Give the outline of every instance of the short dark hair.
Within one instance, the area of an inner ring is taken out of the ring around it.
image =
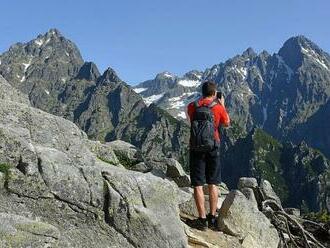
[[[206,81],[205,81],[202,86],[202,93],[203,97],[207,97],[212,96],[214,95],[217,89],[217,86],[215,82],[210,80]]]

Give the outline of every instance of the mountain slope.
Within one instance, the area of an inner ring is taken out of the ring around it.
[[[231,188],[235,188],[238,178],[246,176],[250,177],[254,177],[260,180],[265,179],[271,182],[275,190],[283,202],[284,206],[290,206],[299,208],[305,204],[313,211],[325,210],[330,211],[328,204],[330,197],[330,190],[329,186],[330,176],[330,161],[318,151],[310,148],[304,143],[297,145],[290,143],[281,143],[260,129],[254,129],[246,136],[242,135],[230,140],[234,135],[231,133],[226,132],[224,136],[221,159],[223,180]],[[237,126],[236,134],[242,132]]]
[[[186,161],[185,152],[188,136],[188,129],[186,125],[172,118],[155,106],[147,106],[143,101],[140,95],[133,91],[130,86],[121,80],[110,67],[101,76],[94,62],[84,62],[77,47],[73,43],[62,36],[58,30],[52,29],[50,31],[29,42],[15,44],[6,52],[0,56],[0,73],[16,88],[27,94],[32,105],[50,113],[61,116],[73,121],[91,137],[103,141],[108,141],[116,139],[123,139],[136,145],[151,156],[159,157],[166,156],[173,156],[178,159]]]

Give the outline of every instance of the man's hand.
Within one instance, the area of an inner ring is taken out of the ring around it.
[[[218,101],[222,106],[225,106],[225,100],[223,95],[220,100],[219,98]]]

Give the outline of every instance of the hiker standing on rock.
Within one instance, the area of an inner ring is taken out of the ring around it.
[[[191,183],[194,188],[194,197],[197,208],[198,209],[199,217],[195,222],[195,227],[201,230],[206,230],[206,228],[217,229],[217,224],[216,214],[218,199],[218,186],[221,181],[220,152],[220,139],[219,128],[221,125],[225,126],[229,126],[230,122],[229,116],[225,107],[223,95],[219,92],[217,93],[217,87],[215,82],[211,81],[205,81],[202,86],[202,98],[190,103],[187,110],[191,125],[190,148],[190,171]],[[204,201],[205,201],[203,187],[205,183],[208,185],[209,195],[210,213],[206,216]]]

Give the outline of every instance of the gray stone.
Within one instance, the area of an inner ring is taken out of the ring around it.
[[[24,94],[19,91],[19,90],[12,88],[12,86],[3,78],[1,74],[0,75],[0,99],[17,102],[22,103],[29,105],[30,103],[28,97]]]
[[[0,187],[1,189],[4,185],[5,181],[5,174],[1,172],[0,173]]]
[[[252,188],[243,188],[240,190],[250,202],[253,206],[254,208],[258,210],[258,203],[255,196],[254,192]]]
[[[251,244],[256,248],[262,248],[266,247],[273,248],[277,248],[279,241],[279,236],[274,226],[270,222],[264,214],[257,210],[245,196],[238,190],[235,190],[230,192],[223,203],[219,213],[218,223],[220,229],[227,234],[236,236],[243,241],[247,238],[249,239],[245,242],[250,244],[249,245],[244,247],[252,247]]]
[[[132,162],[133,163],[138,163],[143,161],[142,153],[141,152],[138,148],[131,144],[121,140],[117,140],[110,142],[106,143],[106,145],[110,147],[115,153],[120,162],[123,163],[122,161],[128,160]]]
[[[141,162],[139,163],[138,163],[130,167],[131,170],[138,171],[144,173],[151,171],[152,167],[151,169],[146,163],[142,162]]]
[[[179,177],[173,178],[174,182],[180,187],[187,187],[191,186],[191,183],[190,176],[189,176],[185,174],[185,175]]]
[[[143,174],[135,172],[128,173],[124,170],[112,170],[102,173],[107,182],[108,194],[106,205],[107,209],[106,215],[117,230],[124,233],[128,230],[130,230],[127,237],[134,243],[142,247],[159,247],[161,242],[166,242],[166,247],[185,247],[187,242],[184,237],[184,233],[179,218],[179,210],[174,199],[176,199],[176,193],[175,186],[168,183],[162,179],[148,174]],[[154,237],[155,232],[159,238]]]
[[[239,180],[238,185],[238,189],[240,190],[244,188],[250,188],[254,189],[258,187],[258,184],[256,178],[248,177],[241,177]]]
[[[176,160],[172,158],[170,158],[165,160],[167,168],[166,172],[166,176],[171,178],[175,178],[180,177],[185,175],[185,173],[180,163]]]
[[[22,216],[11,214],[4,213],[0,213],[0,247],[33,247],[37,248],[52,247],[58,247],[58,239],[60,238],[60,234],[59,230],[55,227],[49,224],[39,221],[29,219]]]
[[[222,248],[241,248],[242,246],[239,241],[238,238],[218,232],[215,232],[209,229],[205,231],[200,231],[198,230],[185,225],[185,231],[188,237],[188,240],[190,247],[198,247],[217,248],[221,247]]]
[[[280,199],[275,192],[272,187],[271,183],[269,181],[265,180],[261,180],[260,184],[260,188],[264,198],[266,199],[270,199],[275,200],[281,207],[281,201]]]
[[[106,143],[104,144],[103,144],[99,141],[95,141],[89,140],[88,139],[87,144],[89,148],[98,158],[104,162],[121,167],[123,167],[120,163],[113,150],[110,145]]]

